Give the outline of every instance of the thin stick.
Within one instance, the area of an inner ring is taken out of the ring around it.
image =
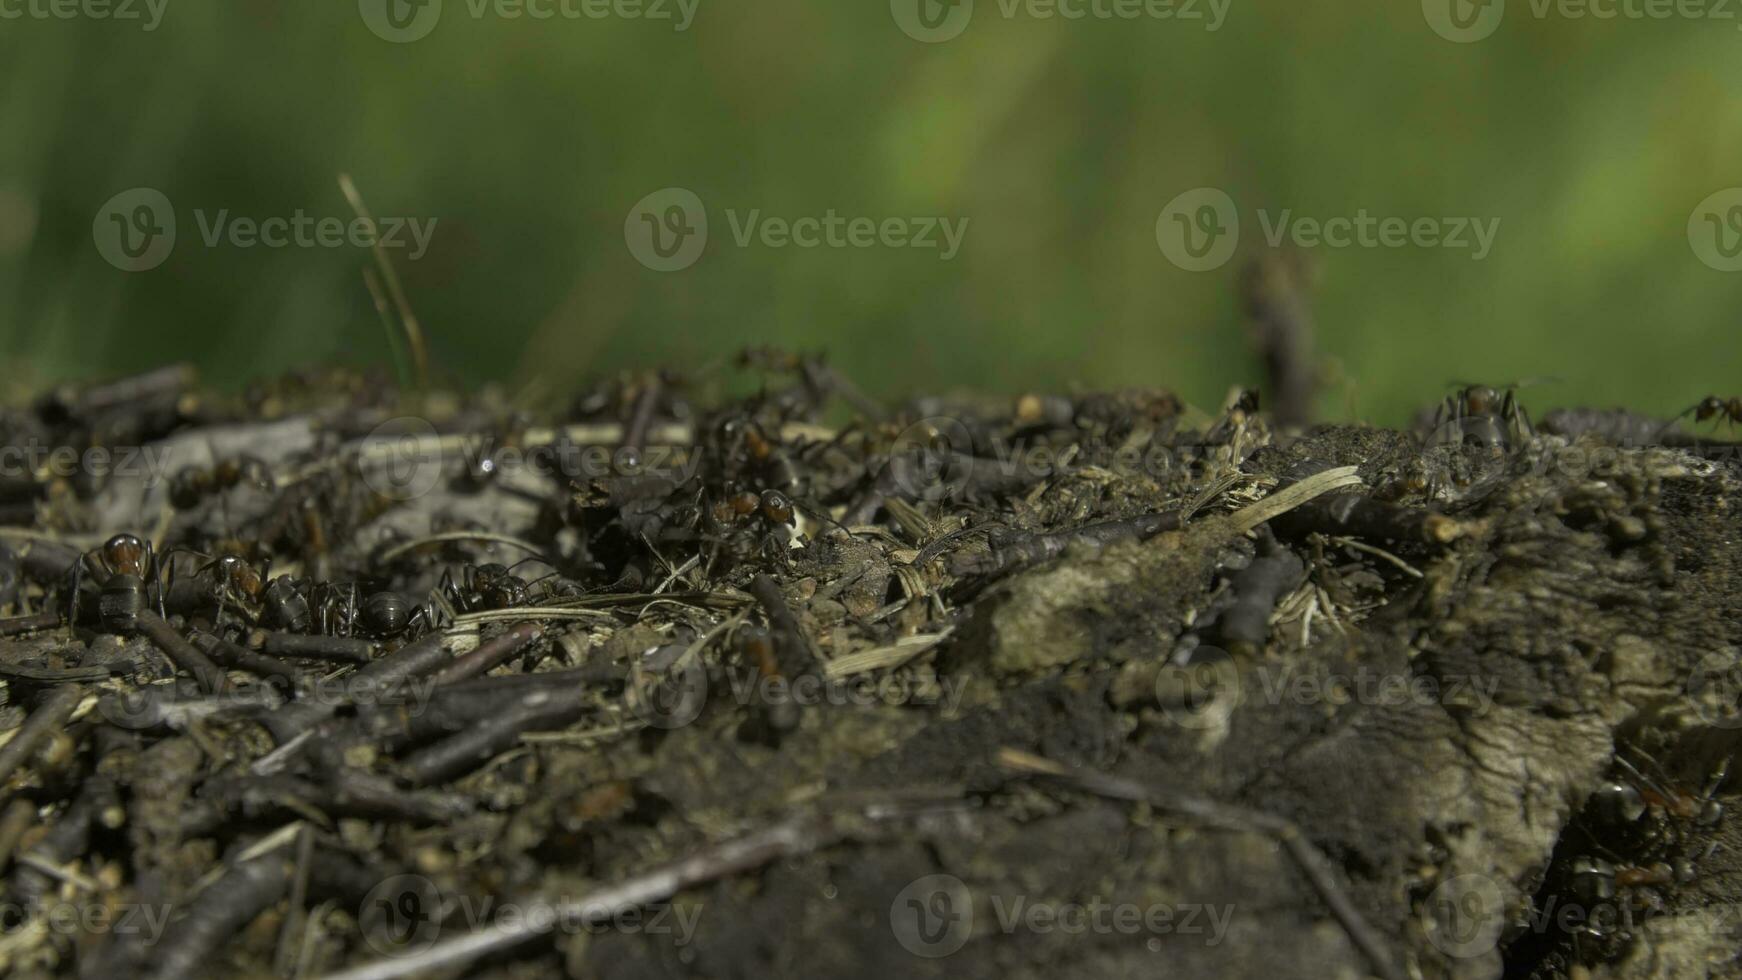
[[[442,967],[467,963],[485,954],[513,947],[549,931],[559,919],[564,922],[602,923],[625,912],[672,897],[686,888],[763,866],[780,859],[804,855],[839,840],[846,835],[825,817],[799,816],[764,830],[718,844],[654,870],[602,889],[580,899],[556,902],[548,905],[549,916],[526,914],[452,940],[438,942],[423,951],[327,975],[323,980],[389,980]]]
[[[545,557],[540,547],[524,540],[509,535],[478,531],[455,531],[430,535],[402,543],[381,553],[377,560],[385,564],[415,549],[433,544],[462,541],[480,541],[498,543],[518,548],[544,561]]]
[[[412,356],[419,389],[427,387],[428,377],[428,355],[421,326],[409,305],[402,285],[385,251],[379,235],[375,235],[371,249],[382,279],[398,313]],[[355,213],[373,227],[375,223],[349,174],[340,174],[338,180],[341,190]]]
[[[434,682],[439,686],[480,675],[507,661],[524,648],[541,638],[542,632],[538,626],[531,624],[522,624],[455,659],[434,676]]]
[[[1390,552],[1376,546],[1370,545],[1346,536],[1338,536],[1331,539],[1336,544],[1373,555],[1392,564],[1411,576],[1420,579],[1424,577],[1423,573],[1407,562]]]
[[[0,748],[0,783],[4,781],[37,750],[42,743],[66,723],[83,698],[83,689],[75,685],[64,685],[53,690],[26,719],[15,735]]]
[[[227,682],[225,672],[153,611],[140,611],[136,618],[138,627],[175,666],[190,673],[205,693],[210,694],[219,692]]]

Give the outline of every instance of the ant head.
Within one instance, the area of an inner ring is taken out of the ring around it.
[[[791,525],[795,516],[793,504],[786,496],[777,490],[769,489],[760,494],[759,503],[762,516],[771,523],[779,525]]]
[[[258,598],[263,590],[264,584],[258,571],[242,558],[232,555],[227,555],[218,560],[217,567],[225,582],[231,587],[251,599]]]
[[[106,542],[102,549],[102,558],[112,573],[133,575],[143,578],[146,573],[146,565],[149,554],[149,546],[141,539],[133,534],[123,533],[114,536]]]
[[[1639,791],[1632,786],[1621,782],[1610,782],[1598,788],[1593,795],[1593,801],[1605,819],[1612,824],[1622,824],[1631,823],[1639,819],[1645,811],[1646,805]]]
[[[1465,389],[1462,394],[1466,415],[1492,415],[1497,409],[1500,395],[1494,388],[1484,385],[1474,385]]]

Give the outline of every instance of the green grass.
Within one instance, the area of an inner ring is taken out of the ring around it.
[[[351,216],[335,178],[349,172],[375,213],[438,219],[432,249],[418,262],[394,259],[441,375],[565,387],[626,365],[703,361],[750,343],[824,348],[868,389],[890,396],[926,389],[1162,385],[1204,404],[1258,373],[1235,301],[1235,266],[1195,275],[1170,266],[1155,243],[1155,216],[1181,190],[1218,185],[1241,203],[1246,253],[1263,248],[1255,211],[1499,218],[1499,242],[1484,262],[1439,248],[1316,250],[1319,350],[1340,384],[1325,391],[1326,413],[1396,423],[1455,379],[1561,378],[1527,392],[1530,405],[1623,403],[1668,414],[1706,393],[1742,390],[1742,275],[1714,272],[1696,259],[1685,236],[1690,210],[1710,193],[1742,182],[1742,109],[1729,84],[1742,38],[1734,23],[1537,20],[1516,0],[1496,35],[1460,46],[1433,35],[1414,0],[1326,5],[1236,0],[1219,32],[1176,22],[1004,19],[988,0],[956,41],[920,45],[896,28],[886,4],[702,4],[688,32],[641,20],[473,20],[465,0],[451,0],[429,38],[394,46],[369,33],[353,4],[171,3],[158,31],[99,21],[0,20],[0,347],[17,381],[117,373],[171,358],[193,359],[212,381],[238,380],[311,360],[387,361],[391,352],[362,278],[368,250],[205,247],[193,214]],[[971,219],[964,251],[951,262],[917,249],[738,248],[725,209],[774,215],[952,216]],[[634,262],[622,237],[628,209],[650,191],[675,184],[702,196],[713,226],[703,259],[680,273],[655,273]],[[155,186],[176,202],[181,238],[163,267],[129,275],[106,265],[92,243],[92,219],[112,194]]]

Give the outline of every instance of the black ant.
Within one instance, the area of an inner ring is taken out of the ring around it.
[[[1723,805],[1713,798],[1727,776],[1727,763],[1719,765],[1700,796],[1675,787],[1659,766],[1637,747],[1627,746],[1642,762],[1638,766],[1618,754],[1613,761],[1624,778],[1606,782],[1593,793],[1584,811],[1603,831],[1604,845],[1588,825],[1583,827],[1593,846],[1606,857],[1574,856],[1561,884],[1568,896],[1585,906],[1585,921],[1573,934],[1575,950],[1592,953],[1600,959],[1614,955],[1643,917],[1664,911],[1667,899],[1660,890],[1691,883],[1697,879],[1696,855],[1700,836],[1709,836],[1724,817]],[[1592,951],[1581,950],[1587,940],[1598,947]]]
[[[520,607],[529,604],[530,585],[512,570],[527,562],[543,562],[538,557],[524,559],[513,566],[505,566],[499,563],[467,564],[460,566],[458,580],[454,578],[452,570],[444,571],[438,586],[438,593],[459,613]]]
[[[249,485],[269,490],[275,486],[275,480],[266,464],[255,457],[244,456],[220,461],[210,468],[194,465],[184,467],[171,478],[169,494],[172,505],[179,510],[186,510],[196,506],[207,497],[243,485]]]
[[[226,609],[235,608],[252,620],[257,620],[265,586],[261,573],[254,565],[237,555],[229,554],[214,557],[191,549],[181,548],[167,552],[159,570],[168,580],[159,584],[159,593],[168,597],[167,604],[172,611],[189,613],[215,607],[216,622],[222,623]],[[177,565],[173,558],[178,553],[191,555],[204,560],[191,576],[177,581]]]
[[[105,628],[117,632],[129,632],[136,626],[138,615],[149,608],[146,583],[154,579],[156,557],[149,542],[128,532],[112,536],[100,549],[83,554],[73,565],[73,578],[69,602],[68,623],[76,622],[78,601],[88,560],[94,555],[101,561],[97,610],[99,619]],[[159,604],[163,595],[159,589]]]
[[[388,637],[423,628],[432,629],[441,627],[449,619],[433,598],[422,603],[416,603],[403,593],[392,590],[381,590],[370,594],[364,599],[357,615],[356,624],[362,632],[379,637]]]
[[[1717,396],[1707,396],[1699,402],[1670,419],[1659,432],[1659,439],[1683,419],[1691,415],[1697,423],[1704,423],[1716,419],[1722,419],[1726,425],[1742,424],[1742,397],[1721,398]]]
[[[1435,445],[1456,444],[1503,448],[1525,442],[1536,435],[1527,413],[1516,397],[1517,389],[1532,382],[1520,382],[1501,386],[1461,383],[1456,391],[1441,402],[1432,416],[1429,443]]]

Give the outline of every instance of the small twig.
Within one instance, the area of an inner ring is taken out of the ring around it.
[[[480,531],[455,531],[429,535],[401,543],[382,552],[376,559],[384,565],[416,549],[433,544],[462,541],[481,541],[507,545],[524,551],[543,560],[545,556],[540,547],[525,540],[504,534]]]
[[[274,853],[269,855],[235,864],[216,882],[193,899],[185,916],[172,925],[154,951],[152,968],[145,974],[152,980],[178,980],[201,973],[200,967],[223,943],[282,897],[291,881],[286,861]]]
[[[154,612],[147,610],[138,613],[136,619],[138,627],[163,654],[178,668],[191,674],[204,692],[210,694],[220,692],[227,682],[225,672],[203,653]]]
[[[804,815],[710,847],[655,870],[599,890],[581,898],[551,903],[552,920],[592,924],[606,922],[625,912],[672,897],[686,888],[763,866],[780,859],[804,855],[842,839],[846,834],[827,816]],[[519,916],[414,953],[327,975],[323,980],[390,980],[443,967],[466,964],[487,953],[511,948],[547,932],[555,922],[540,916]]]
[[[905,637],[893,644],[857,652],[834,659],[825,666],[825,673],[833,680],[871,671],[901,666],[940,644],[954,632],[954,626],[937,633],[916,635]]]
[[[0,746],[0,783],[4,782],[17,768],[30,758],[44,741],[60,730],[83,699],[83,689],[74,685],[66,685],[57,688],[47,695],[7,742]]]
[[[436,674],[434,680],[437,685],[449,684],[485,673],[508,660],[524,648],[541,638],[542,630],[534,624],[522,624],[464,654]]]
[[[1230,519],[1239,531],[1244,532],[1298,508],[1331,491],[1362,485],[1363,481],[1357,474],[1358,466],[1346,466],[1322,471],[1275,492],[1260,501],[1234,513]]]
[[[421,326],[411,309],[400,280],[381,241],[381,235],[373,235],[372,252],[388,294],[397,310],[412,355],[417,385],[421,389],[428,386],[428,354]],[[357,216],[373,226],[375,222],[349,175],[340,173],[338,180],[342,192]]]
[[[1420,579],[1424,577],[1423,573],[1407,562],[1390,552],[1376,546],[1370,545],[1346,536],[1334,536],[1330,540],[1339,545],[1373,555],[1392,564],[1411,576]]]

